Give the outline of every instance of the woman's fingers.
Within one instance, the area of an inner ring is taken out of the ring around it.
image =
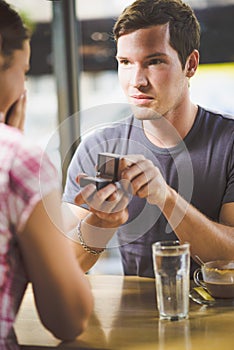
[[[22,131],[24,130],[25,119],[26,109],[27,96],[26,91],[25,91],[18,100],[14,103],[8,112],[7,120],[7,124],[11,126],[15,127]]]

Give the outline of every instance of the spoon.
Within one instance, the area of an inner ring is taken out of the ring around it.
[[[202,266],[206,265],[205,264],[198,255],[195,255],[195,260],[196,258],[197,262],[200,262],[198,263]]]

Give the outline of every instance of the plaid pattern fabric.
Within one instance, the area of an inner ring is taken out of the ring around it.
[[[0,124],[0,339],[4,339],[9,336],[28,281],[17,242],[17,236],[23,229],[31,213],[35,206],[41,198],[59,185],[57,173],[54,167],[40,148],[29,143],[17,129],[7,126],[4,124]]]

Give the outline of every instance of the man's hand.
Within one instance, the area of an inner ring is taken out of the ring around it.
[[[141,155],[129,155],[121,158],[119,168],[121,175],[121,179],[128,184],[131,188],[132,194],[144,198],[151,204],[157,205],[161,209],[163,208],[167,194],[168,186],[165,181],[160,171],[152,162]]]
[[[127,208],[129,200],[128,196],[122,190],[117,188],[116,185],[111,183],[105,187],[97,191],[95,185],[91,184],[88,185],[83,188],[80,193],[76,197],[74,202],[78,205],[85,203],[89,206],[90,213],[91,212],[101,220],[100,227],[112,228],[116,227],[116,228],[126,222],[128,218],[128,212]],[[77,181],[79,182],[80,178],[78,175]]]

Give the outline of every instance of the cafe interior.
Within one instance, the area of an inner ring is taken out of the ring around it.
[[[122,92],[118,85],[115,55],[115,45],[110,34],[115,19],[125,6],[133,1],[103,0],[7,0],[24,14],[33,28],[31,66],[27,81],[29,93],[27,113],[34,116],[27,119],[25,133],[40,144],[47,152],[60,174],[64,186],[68,165],[80,140],[96,127],[105,124],[112,113],[112,122],[126,114],[128,107]],[[118,248],[113,245],[94,266],[87,275],[94,298],[94,310],[86,330],[73,341],[64,342],[54,337],[41,323],[36,309],[31,284],[27,289],[14,327],[18,343],[15,349],[30,350],[54,349],[139,350],[234,350],[233,330],[234,326],[234,298],[214,298],[201,286],[190,280],[189,295],[189,308],[187,317],[180,319],[163,319],[159,317],[154,279],[134,276],[124,276],[122,269]],[[191,0],[186,2],[192,6],[201,24],[202,31],[201,44],[201,61],[197,77],[191,85],[191,95],[195,101],[208,106],[211,101],[215,103],[217,108],[234,115],[234,101],[233,97],[234,85],[234,0]],[[218,78],[224,83],[222,91],[215,84]],[[95,120],[94,115],[98,113],[104,119]]]

